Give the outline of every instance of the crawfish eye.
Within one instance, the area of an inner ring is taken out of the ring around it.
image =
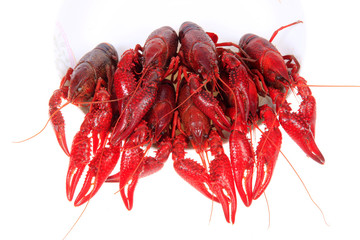
[[[192,137],[194,136],[190,135],[188,136],[189,140],[192,140],[194,138]]]
[[[80,87],[76,90],[79,92],[83,91],[82,90],[82,87]]]
[[[204,138],[206,139],[210,136],[208,134],[204,134]]]
[[[277,75],[276,78],[276,80],[280,80],[278,81],[283,80],[283,77],[279,75]]]

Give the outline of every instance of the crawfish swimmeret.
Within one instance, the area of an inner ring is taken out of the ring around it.
[[[87,171],[84,184],[74,201],[76,207],[90,200],[105,182],[118,182],[122,199],[129,210],[133,207],[134,191],[139,179],[160,170],[171,154],[176,172],[186,181],[208,198],[221,204],[227,221],[234,224],[237,206],[236,189],[246,207],[263,194],[269,183],[280,151],[282,139],[280,125],[308,156],[319,163],[324,164],[324,158],[315,142],[316,102],[304,78],[299,75],[300,65],[294,56],[282,55],[271,42],[279,30],[295,25],[299,21],[282,27],[274,33],[270,40],[251,34],[243,35],[238,45],[233,43],[217,43],[218,37],[213,33],[208,33],[195,23],[186,22],[181,25],[178,35],[170,26],[162,27],[151,33],[143,46],[138,44],[132,49],[125,51],[119,59],[116,51],[109,43],[102,43],[85,55],[73,69],[69,69],[49,102],[51,120],[60,146],[70,158],[66,184],[67,198],[72,201],[79,180],[87,166]],[[61,98],[88,110],[80,129],[73,139],[71,152],[66,145],[64,120],[59,110]],[[249,136],[252,126],[258,127],[260,121],[266,126],[255,150]],[[290,89],[302,98],[298,112],[294,112],[285,97]],[[190,145],[195,149],[201,160],[197,161],[186,157],[185,149]],[[225,136],[229,136],[230,157],[226,155],[222,143]],[[269,96],[273,104],[260,106],[258,98]],[[147,154],[151,145],[158,148],[154,157]],[[119,172],[110,176],[119,160],[121,159]],[[231,50],[234,45],[239,51]]]

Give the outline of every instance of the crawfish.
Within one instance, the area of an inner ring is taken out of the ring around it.
[[[218,65],[218,59],[215,44],[208,34],[199,26],[197,24],[190,22],[184,22],[181,26],[179,32],[179,38],[181,45],[181,47],[178,54],[179,54],[182,64],[187,68],[193,72],[199,73],[206,82],[212,81],[211,82],[213,92],[216,85],[217,79],[220,79],[220,73]],[[229,131],[231,124],[220,107],[216,99],[208,92],[203,89],[199,78],[193,74],[189,77],[184,70],[185,78],[191,87],[191,92],[195,105],[199,108],[203,110],[204,114],[211,119],[218,128]]]
[[[101,43],[94,48],[94,49],[83,56],[73,70],[71,67],[67,71],[60,84],[60,89],[55,90],[49,102],[49,112],[54,130],[59,144],[65,153],[70,156],[66,141],[65,132],[65,122],[61,111],[59,110],[62,98],[73,104],[88,109],[86,102],[92,101],[95,93],[95,89],[99,80],[102,79],[107,83],[107,90],[111,93],[113,78],[114,73],[118,59],[117,53],[114,47],[108,43]]]
[[[254,34],[246,34],[240,39],[239,46],[251,57],[257,61],[250,63],[250,66],[258,71],[264,76],[268,89],[267,91],[276,107],[280,123],[284,129],[289,135],[300,147],[305,153],[318,163],[324,164],[325,160],[322,154],[318,148],[315,141],[316,102],[304,78],[300,77],[298,73],[300,66],[294,56],[282,56],[276,48],[271,42],[280,30],[296,24],[301,23],[301,20],[282,27],[275,31],[269,41]],[[294,113],[286,99],[286,94],[289,88],[296,88],[302,100],[298,112]],[[295,64],[291,63],[293,59]]]

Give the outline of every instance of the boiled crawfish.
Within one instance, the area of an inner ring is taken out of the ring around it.
[[[101,79],[107,83],[107,89],[111,94],[112,88],[113,76],[118,59],[117,53],[114,47],[108,43],[101,43],[94,48],[94,49],[83,56],[73,70],[71,67],[67,71],[60,84],[60,88],[54,92],[49,102],[49,113],[51,117],[51,121],[59,144],[65,153],[70,156],[66,141],[65,130],[65,122],[61,112],[59,109],[61,104],[62,98],[73,104],[83,107],[88,111],[88,106],[87,102],[92,101],[98,81]]]
[[[298,73],[300,66],[294,56],[282,56],[271,42],[280,30],[301,22],[299,21],[280,28],[279,30],[275,31],[269,41],[253,34],[247,34],[242,37],[239,43],[240,47],[252,58],[257,60],[249,64],[252,68],[256,69],[264,76],[268,89],[268,93],[276,106],[279,116],[279,120],[283,128],[289,135],[301,148],[308,156],[319,163],[324,164],[325,160],[315,142],[316,101],[312,95],[305,79],[300,77]],[[302,100],[300,107],[297,113],[291,112],[291,108],[286,99],[286,94],[289,88],[296,88]],[[293,59],[295,64],[291,63]],[[288,60],[287,64],[284,60]]]
[[[210,118],[219,129],[230,131],[231,124],[217,101],[211,93],[205,91],[201,86],[205,84],[193,73],[190,78],[186,72],[189,71],[201,75],[203,79],[215,88],[217,79],[220,79],[220,72],[218,64],[218,58],[215,44],[206,32],[201,27],[194,23],[190,22],[186,22],[181,25],[179,32],[179,38],[181,45],[181,47],[178,53],[180,57],[182,65],[186,68],[178,73],[183,73],[186,80],[190,85],[192,97],[196,106],[201,109],[206,116]]]

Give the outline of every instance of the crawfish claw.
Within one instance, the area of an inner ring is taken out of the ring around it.
[[[229,159],[224,152],[221,139],[219,135],[216,131],[212,130],[209,137],[211,154],[216,158],[210,162],[210,178],[212,185],[212,190],[219,200],[222,206],[226,221],[230,223],[230,212],[229,205],[231,205],[231,223],[235,223],[235,217],[237,206],[236,194],[235,189],[233,176]]]
[[[232,175],[230,163],[229,159],[225,154],[215,158],[210,164],[210,177],[212,184],[212,190],[218,198],[222,206],[224,213],[226,221],[230,223],[230,212],[229,205],[231,205],[231,223],[235,224],[235,216],[237,203],[236,202],[236,195],[233,177]]]
[[[249,141],[244,133],[238,130],[233,130],[230,135],[229,144],[230,142],[230,149],[231,163],[233,170],[235,183],[241,197],[245,205],[248,207],[251,205],[253,197],[252,196],[252,179],[255,160],[253,151]]]
[[[120,193],[126,208],[130,211],[132,209],[133,205],[133,201],[134,191],[138,181],[138,175],[132,177],[131,181],[126,184],[120,184]]]
[[[253,198],[254,200],[260,197],[265,190],[269,183],[271,179],[280,150],[282,140],[282,136],[279,127],[279,122],[277,122],[275,114],[271,108],[267,105],[263,105],[260,109],[260,117],[264,118],[264,122],[268,130],[264,132],[260,140],[256,151],[257,161],[257,167],[256,165],[257,173],[256,180],[253,192]]]
[[[120,154],[120,147],[111,146],[109,147],[105,147],[102,149],[98,150],[96,155],[89,164],[89,169],[86,176],[84,184],[74,203],[75,206],[79,206],[83,204],[92,198],[100,188],[110,174],[114,168],[119,158]]]
[[[301,96],[303,100],[298,111],[299,112],[292,112],[289,103],[283,98],[285,97],[279,90],[270,88],[270,96],[277,105],[277,109],[279,116],[279,120],[282,126],[287,133],[298,145],[307,155],[320,164],[324,164],[325,160],[322,154],[318,148],[315,142],[315,135],[314,130],[316,115],[315,109],[316,107],[315,99],[311,96]]]
[[[87,135],[88,135],[88,131],[79,131],[75,136],[73,141],[70,158],[68,171],[66,179],[66,190],[68,201],[72,201],[75,190],[79,180],[86,165],[90,162],[90,158],[91,146],[90,140]]]
[[[174,168],[179,175],[187,182],[204,195],[210,199],[214,201],[219,202],[219,199],[208,189],[211,185],[210,178],[208,174],[206,173],[205,168],[196,162],[190,159],[182,159],[174,161]]]

